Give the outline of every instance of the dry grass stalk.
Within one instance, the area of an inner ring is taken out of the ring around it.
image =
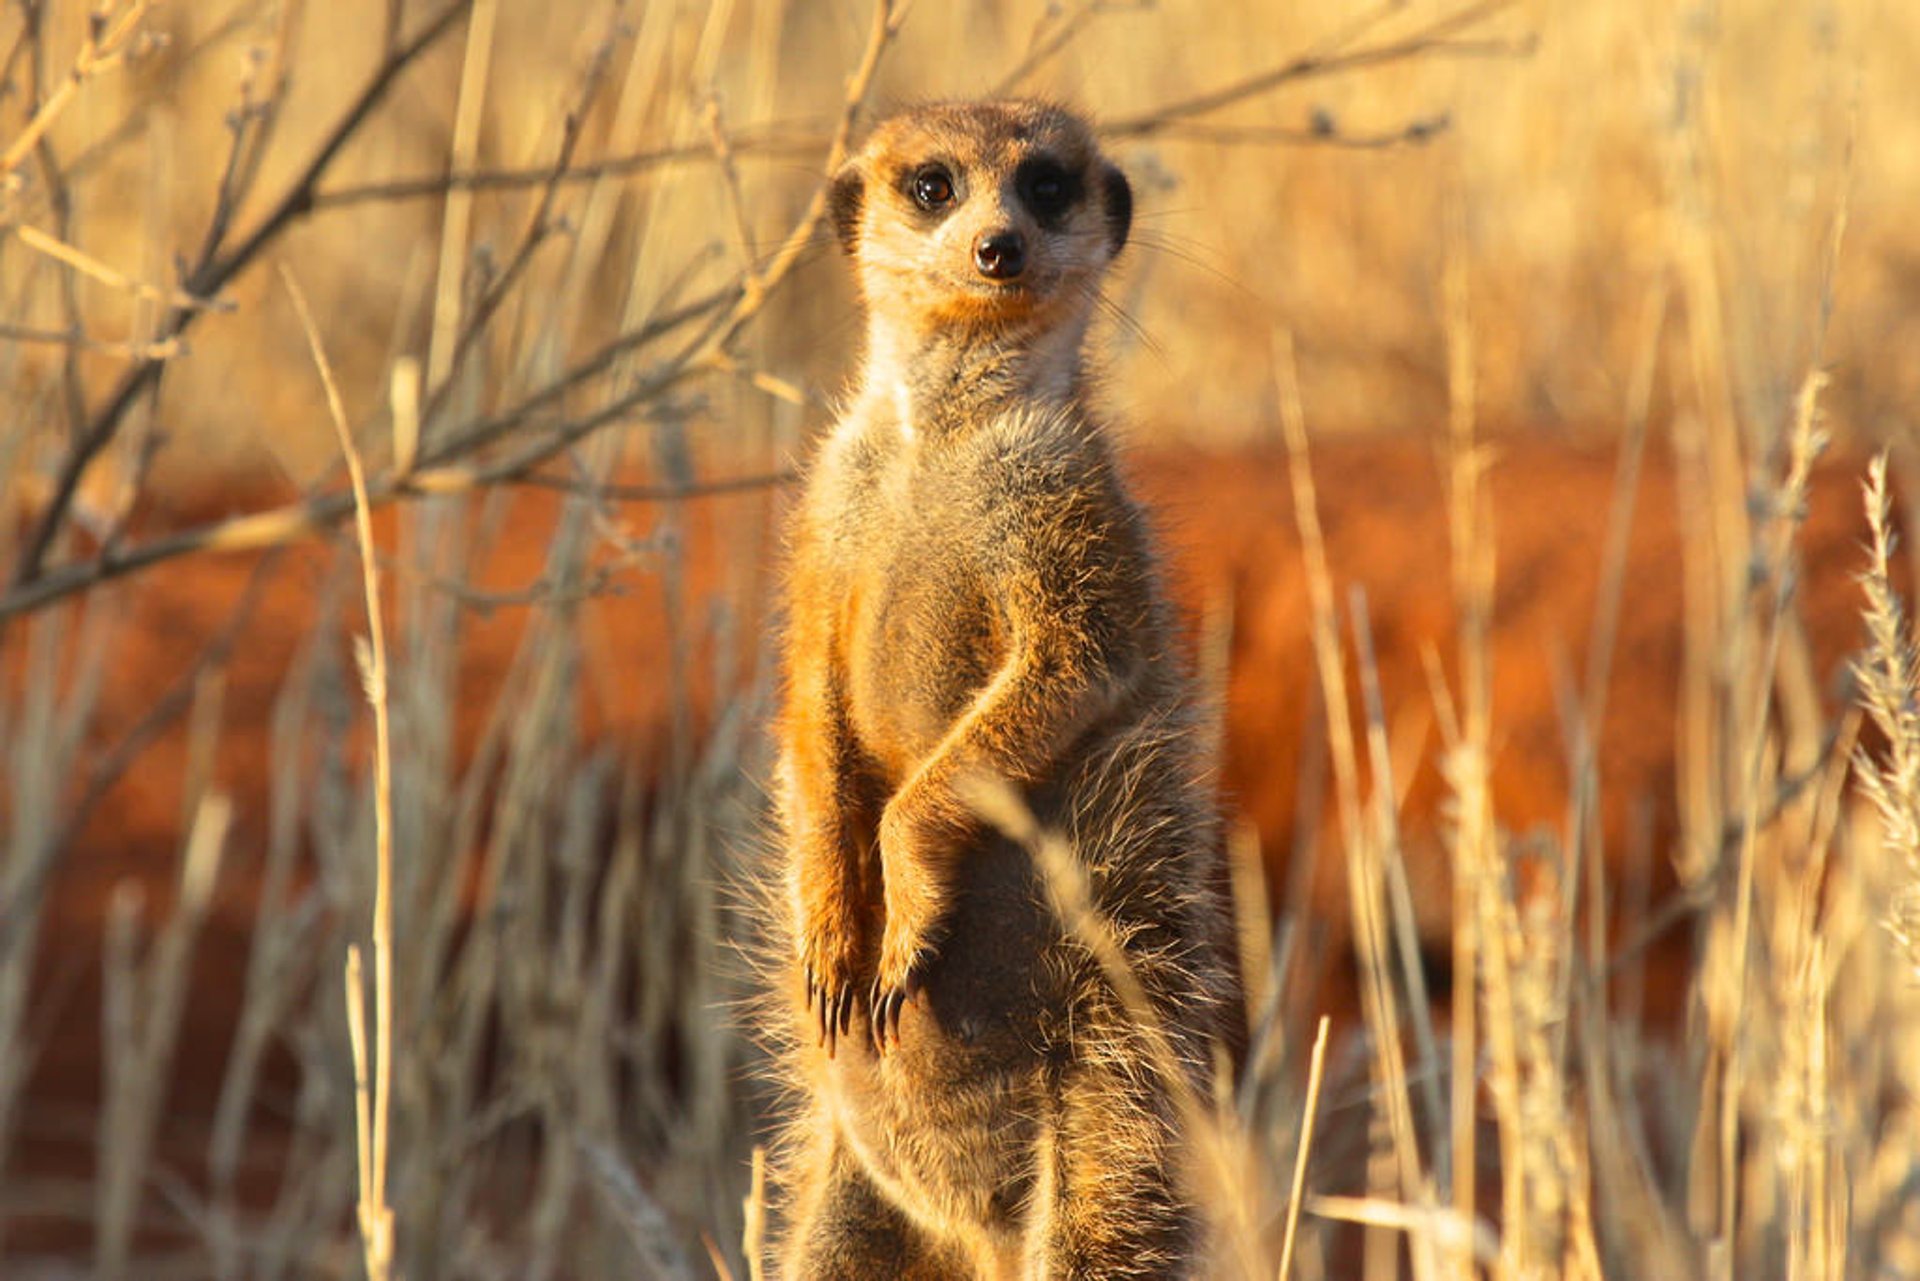
[[[767,1159],[765,1145],[756,1145],[753,1150],[751,1183],[744,1203],[743,1252],[748,1262],[749,1281],[763,1281],[766,1246],[766,1189]]]
[[[135,887],[122,886],[111,902],[106,956],[103,1042],[107,1048],[107,1103],[101,1114],[99,1137],[101,1175],[96,1187],[95,1268],[108,1281],[131,1275],[139,1205],[146,1180],[152,1172],[154,1148],[181,1019],[190,987],[189,960],[208,908],[231,821],[233,808],[225,796],[210,792],[198,804],[182,859],[177,906],[151,945],[143,950],[137,942],[142,897]]]
[[[1855,761],[1856,774],[1881,819],[1883,849],[1904,869],[1886,916],[1886,925],[1914,974],[1920,977],[1920,667],[1905,608],[1893,584],[1894,535],[1887,455],[1884,451],[1872,461],[1865,483],[1865,503],[1869,532],[1869,564],[1861,580],[1866,596],[1867,651],[1856,670],[1862,704],[1889,745],[1883,762],[1861,751]]]
[[[1804,512],[1812,463],[1824,447],[1826,434],[1816,426],[1818,397],[1825,376],[1815,371],[1804,380],[1796,404],[1796,411],[1787,439],[1787,471],[1774,498],[1774,513],[1763,532],[1761,575],[1772,588],[1771,607],[1763,623],[1763,638],[1752,684],[1754,707],[1748,717],[1743,810],[1731,931],[1733,966],[1727,1001],[1724,1079],[1719,1088],[1719,1245],[1730,1267],[1736,1250],[1740,1114],[1746,1065],[1741,1030],[1747,990],[1764,771],[1769,756],[1770,736],[1764,729],[1773,691],[1791,587],[1793,541]]]
[[[365,696],[372,709],[375,729],[375,889],[371,934],[374,962],[374,1062],[370,1104],[360,1098],[366,1086],[363,1073],[356,1069],[356,1095],[361,1111],[363,1173],[359,1213],[367,1270],[371,1281],[386,1281],[391,1272],[394,1254],[394,1217],[386,1193],[393,1073],[393,991],[392,824],[393,808],[392,755],[387,688],[387,644],[366,479],[331,369],[306,300],[290,270],[282,269],[282,276],[306,334],[325,392],[329,411],[350,476],[369,633],[365,648],[357,650]],[[358,1001],[358,952],[349,954],[349,1011],[356,1011],[356,1062],[364,1067],[365,1013]]]
[[[1292,1181],[1288,1202],[1278,1275],[1279,1281],[1290,1281],[1299,1216],[1305,1197],[1305,1185],[1322,1084],[1329,1020],[1323,1015],[1319,1022],[1310,1057],[1309,1070]]]
[[[1369,824],[1359,795],[1358,765],[1333,591],[1308,454],[1308,444],[1290,333],[1275,338],[1274,358],[1297,525],[1300,535],[1313,614],[1312,637],[1333,760],[1348,870],[1349,893],[1362,970],[1362,1005],[1376,1049],[1372,1062],[1387,1134],[1390,1165],[1374,1167],[1395,1187],[1373,1187],[1376,1196],[1395,1191],[1408,1205],[1426,1204],[1432,1193],[1420,1160],[1392,974],[1391,945],[1385,925],[1385,878],[1375,838],[1388,833]],[[1368,1276],[1376,1276],[1393,1267],[1394,1243],[1383,1231],[1368,1232]],[[1427,1252],[1431,1242],[1417,1234],[1411,1238],[1417,1274],[1426,1276],[1434,1265]],[[1374,787],[1391,791],[1388,779],[1374,778]]]
[[[426,386],[437,389],[445,383],[451,371],[467,281],[466,259],[473,200],[472,189],[462,186],[448,191],[443,214],[431,331],[426,368]],[[449,157],[450,171],[471,170],[477,149],[482,109],[486,100],[497,10],[496,0],[475,0],[468,24]]]
[[[1069,934],[1093,957],[1140,1036],[1154,1073],[1172,1102],[1186,1150],[1183,1156],[1199,1186],[1198,1195],[1219,1238],[1214,1266],[1224,1275],[1251,1278],[1260,1274],[1259,1229],[1253,1217],[1260,1190],[1249,1147],[1232,1122],[1231,1097],[1218,1098],[1212,1106],[1197,1089],[1111,925],[1095,903],[1088,876],[1070,843],[1058,833],[1043,828],[1013,785],[993,777],[976,777],[961,784],[962,797],[981,819],[1027,849],[1041,875],[1052,909]]]
[[[1500,1119],[1504,1200],[1503,1264],[1512,1265],[1510,1250],[1525,1210],[1516,1158],[1517,1120],[1513,1103],[1517,1068],[1509,1037],[1512,1009],[1503,956],[1490,952],[1496,904],[1495,842],[1488,777],[1492,671],[1488,654],[1494,549],[1481,482],[1487,459],[1475,443],[1476,370],[1458,204],[1453,208],[1442,284],[1448,359],[1449,431],[1448,513],[1454,596],[1458,613],[1459,706],[1465,714],[1452,716],[1444,772],[1456,799],[1452,868],[1454,885],[1451,1151],[1453,1208],[1463,1223],[1477,1218],[1478,1147],[1476,1126],[1481,1002],[1484,995],[1492,1076],[1489,1083]],[[1471,1262],[1456,1255],[1455,1270],[1471,1275]]]

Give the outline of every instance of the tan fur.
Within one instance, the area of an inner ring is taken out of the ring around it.
[[[1162,1277],[1194,1275],[1201,1247],[1199,1217],[1185,1191],[1171,1088],[1089,953],[1064,935],[1028,852],[980,823],[960,795],[972,774],[1010,780],[1044,824],[1065,832],[1193,1086],[1205,1080],[1233,994],[1217,830],[1187,667],[1178,653],[1148,534],[1087,402],[1082,346],[1102,274],[1126,237],[1131,197],[1081,120],[1055,107],[1022,102],[928,105],[884,123],[834,186],[835,223],[855,260],[871,323],[859,391],[814,461],[792,533],[779,782],[793,959],[779,980],[797,1034],[785,1054],[804,1102],[788,1133],[788,1278]],[[953,199],[931,211],[914,197],[935,164]]]

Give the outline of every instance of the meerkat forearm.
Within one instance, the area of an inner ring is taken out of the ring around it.
[[[897,1037],[897,1017],[913,990],[911,977],[937,935],[948,906],[955,861],[965,857],[970,835],[981,823],[962,789],[970,778],[989,778],[1021,785],[1037,783],[1049,775],[1083,729],[1099,720],[1121,700],[1125,686],[1099,664],[1095,653],[1050,652],[1044,647],[1028,647],[1016,652],[921,766],[889,801],[881,820],[879,843],[885,898],[885,916],[870,1014],[875,1042]]]
[[[852,1021],[858,967],[866,947],[862,874],[862,841],[856,830],[853,747],[842,680],[836,675],[835,648],[816,614],[795,620],[797,652],[805,656],[791,669],[782,736],[787,746],[783,770],[784,806],[792,847],[788,886],[795,915],[806,1000],[817,1025],[817,1038],[831,1055]]]

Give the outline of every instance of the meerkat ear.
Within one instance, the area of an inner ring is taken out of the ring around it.
[[[835,234],[843,249],[851,256],[856,253],[864,193],[864,180],[856,166],[849,164],[841,169],[832,182],[829,193],[828,212]]]
[[[1101,176],[1104,210],[1111,254],[1117,255],[1127,242],[1132,216],[1132,197],[1130,185],[1124,174],[1116,166],[1106,165]]]

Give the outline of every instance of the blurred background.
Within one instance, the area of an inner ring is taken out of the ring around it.
[[[1856,583],[1872,562],[1859,483],[1883,447],[1898,490],[1920,404],[1920,8],[1877,0],[1259,4],[1163,0],[882,5],[836,0],[15,2],[0,24],[0,1248],[6,1276],[352,1276],[362,1272],[353,1064],[342,980],[348,944],[372,945],[375,786],[356,640],[366,634],[344,469],[315,350],[324,353],[370,482],[393,673],[394,968],[391,1198],[404,1277],[747,1276],[779,1219],[758,1158],[775,1102],[754,1006],[780,518],[794,471],[856,367],[861,326],[844,263],[809,207],[833,158],[891,107],[924,98],[1036,93],[1089,111],[1135,187],[1136,225],[1101,312],[1102,393],[1165,537],[1194,657],[1217,700],[1257,1047],[1234,1100],[1240,1265],[1272,1275],[1319,1015],[1337,1027],[1297,1274],[1384,1277],[1476,1242],[1445,1275],[1886,1276],[1917,1265],[1906,937],[1880,923],[1914,871],[1885,827],[1917,785],[1848,662],[1903,661],[1898,622]],[[1476,1122],[1443,1109],[1461,1015],[1488,1035]],[[1404,1234],[1374,1223],[1385,1204],[1430,1214]]]

